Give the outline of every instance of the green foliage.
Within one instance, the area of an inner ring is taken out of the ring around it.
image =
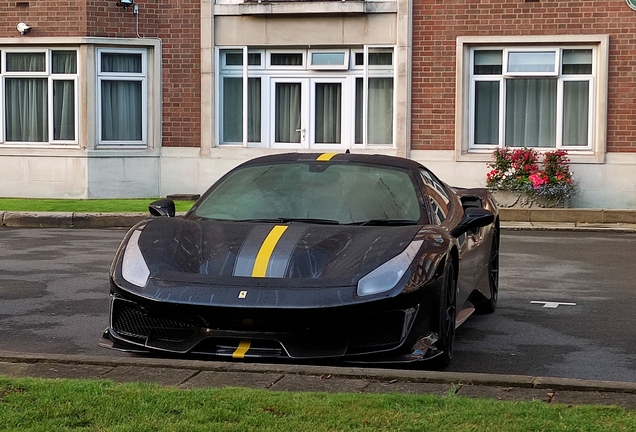
[[[149,203],[158,198],[134,199],[90,199],[86,200],[70,199],[32,199],[10,198],[0,198],[0,211],[55,212],[104,213],[114,212],[133,213],[147,213]],[[175,203],[177,212],[185,212],[195,203],[192,201],[176,201]]]
[[[475,399],[453,396],[390,394],[336,394],[279,392],[234,388],[191,390],[182,390],[146,384],[118,384],[108,381],[50,380],[25,378],[13,379],[0,377],[0,423],[3,431],[189,431],[407,431],[433,431],[442,430],[465,431],[636,431],[636,412],[613,407],[549,405],[543,402],[507,402],[490,399]]]

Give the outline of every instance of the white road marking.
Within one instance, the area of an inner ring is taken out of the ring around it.
[[[568,306],[576,306],[576,303],[557,302],[545,301],[532,301],[529,303],[534,304],[543,304],[544,309],[545,308],[556,308],[561,305]]]

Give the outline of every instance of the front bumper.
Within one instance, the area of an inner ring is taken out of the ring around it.
[[[384,300],[385,308],[375,305],[347,306],[337,308],[285,309],[231,308],[197,307],[190,305],[168,304],[135,297],[127,298],[120,293],[110,295],[110,324],[104,335],[103,346],[124,351],[235,358],[306,359],[338,359],[374,363],[395,363],[427,360],[441,353],[433,347],[437,337],[430,327],[430,315],[418,304],[409,305],[402,301]]]

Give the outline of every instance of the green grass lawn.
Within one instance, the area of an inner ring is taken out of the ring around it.
[[[0,198],[0,211],[18,211],[41,212],[141,212],[145,213],[148,212],[148,204],[158,198],[134,199],[90,199],[86,200],[68,199],[32,199],[10,198]],[[176,201],[175,203],[177,212],[186,212],[194,203],[194,201]]]
[[[474,399],[452,396],[389,394],[335,394],[278,392],[234,388],[195,390],[182,390],[147,384],[119,384],[108,381],[53,380],[25,378],[15,379],[0,377],[0,428],[4,431],[171,431],[312,431],[562,431],[636,431],[636,412],[614,407],[550,405],[543,402],[507,402],[490,399]]]

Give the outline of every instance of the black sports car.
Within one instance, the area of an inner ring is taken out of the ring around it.
[[[312,154],[292,153],[256,158],[233,169],[212,186],[183,217],[175,217],[174,202],[163,199],[150,204],[151,217],[129,230],[116,254],[110,272],[110,320],[102,345],[127,351],[222,356],[234,358],[338,359],[363,363],[397,363],[427,360],[437,367],[446,367],[452,359],[455,330],[473,311],[494,312],[498,289],[499,220],[496,207],[487,189],[455,189],[440,181],[431,171],[411,160],[386,156],[339,153]]]

